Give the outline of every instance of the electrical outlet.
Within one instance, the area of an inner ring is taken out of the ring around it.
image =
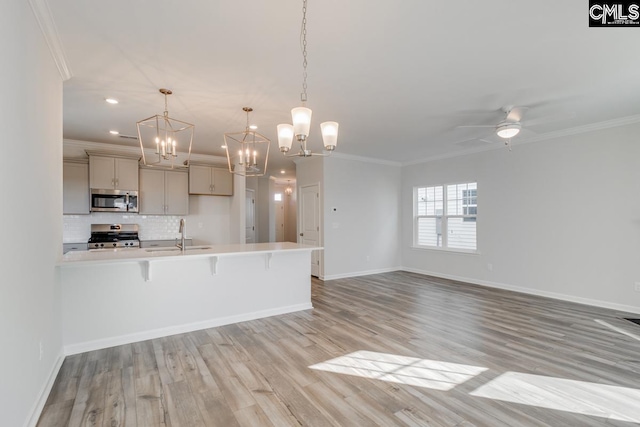
[[[634,288],[636,292],[640,292],[640,282],[635,282],[634,287]]]
[[[41,362],[43,355],[44,349],[42,341],[40,341],[39,344],[39,359]]]
[[[488,263],[487,266],[488,271],[493,271],[493,265],[490,263]]]
[[[370,260],[370,256],[367,255],[366,257],[366,261],[369,262]]]

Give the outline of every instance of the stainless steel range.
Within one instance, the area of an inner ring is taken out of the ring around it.
[[[137,248],[141,245],[138,236],[138,224],[91,224],[91,236],[88,242],[88,250],[97,249],[128,248]]]

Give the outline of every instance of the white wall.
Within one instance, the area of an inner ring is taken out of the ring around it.
[[[28,2],[20,0],[0,1],[0,54],[3,64],[0,68],[0,79],[3,83],[3,95],[0,104],[0,115],[4,124],[2,131],[4,161],[0,171],[3,188],[1,214],[4,244],[0,246],[0,268],[2,272],[0,283],[0,340],[2,347],[0,354],[0,404],[1,424],[5,426],[27,425],[46,390],[51,376],[60,364],[62,347],[59,305],[59,280],[55,264],[61,255],[62,225],[62,80]],[[40,342],[44,348],[40,359]]]
[[[244,196],[234,192],[234,197],[220,196],[189,195],[189,215],[186,216],[187,232],[187,236],[193,238],[193,245],[214,244],[224,244],[231,243],[232,239],[232,232],[230,216],[232,199],[242,197],[244,200]],[[147,239],[143,228],[141,228],[141,238]],[[174,227],[177,235],[178,228]]]
[[[517,146],[511,152],[505,149],[404,167],[402,179],[402,261],[405,268],[441,276],[609,307],[640,312],[640,293],[634,291],[634,282],[640,282],[640,146],[640,125],[636,124]],[[412,250],[412,187],[417,186],[478,181],[478,255],[471,255],[433,250]]]
[[[281,187],[284,195],[285,217],[285,225],[284,240],[290,242],[297,242],[298,235],[297,228],[297,191],[292,191],[292,194],[288,195],[284,192],[288,186],[293,190],[296,186],[295,180],[293,183],[289,183]]]
[[[257,242],[262,243],[269,242],[269,223],[270,195],[269,191],[270,181],[271,181],[269,177],[263,177],[258,179],[256,197],[256,221],[258,233],[257,236]]]
[[[233,183],[234,187],[233,192],[234,196],[231,197],[229,213],[230,217],[229,224],[229,243],[246,243],[246,230],[245,226],[246,222],[246,179],[244,176],[234,175]]]
[[[334,155],[324,159],[324,200],[323,204],[324,238],[324,278],[327,279],[394,270],[400,267],[399,239],[400,229],[400,196],[401,168],[399,166],[377,162],[349,159]]]

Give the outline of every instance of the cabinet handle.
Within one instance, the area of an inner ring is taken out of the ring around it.
[[[304,237],[304,233],[300,233],[301,238],[303,235]]]
[[[115,187],[117,188],[119,185],[119,179],[115,179]]]

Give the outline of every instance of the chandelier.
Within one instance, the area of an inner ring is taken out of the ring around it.
[[[190,157],[193,138],[194,125],[180,120],[169,118],[167,97],[172,94],[172,90],[162,88],[158,91],[165,96],[165,109],[163,115],[156,115],[137,122],[138,139],[140,143],[143,163],[148,166],[165,166],[170,168],[188,166]],[[187,159],[181,164],[174,165],[174,161],[178,156],[178,149],[188,147]],[[145,154],[145,150],[149,152],[153,151],[155,155],[148,158]]]
[[[291,196],[293,194],[293,190],[290,184],[290,180],[287,180],[287,186],[284,191],[287,196]]]
[[[232,173],[244,176],[264,176],[267,169],[268,155],[270,144],[270,140],[263,135],[257,132],[249,123],[249,113],[254,110],[249,107],[244,107],[243,110],[246,114],[246,127],[244,131],[240,132],[225,133],[224,138],[229,170]]]
[[[307,57],[306,22],[307,0],[303,0],[301,38],[303,62],[303,80],[301,98],[302,106],[294,108],[291,111],[293,125],[289,124],[281,124],[277,125],[278,142],[280,150],[284,155],[289,157],[294,156],[304,157],[315,156],[325,156],[331,154],[335,149],[337,144],[338,128],[338,122],[324,122],[320,124],[324,148],[329,153],[315,153],[308,149],[307,144],[310,128],[312,110],[304,106],[307,100]],[[300,151],[292,154],[286,154],[290,151],[294,136],[300,145]]]

